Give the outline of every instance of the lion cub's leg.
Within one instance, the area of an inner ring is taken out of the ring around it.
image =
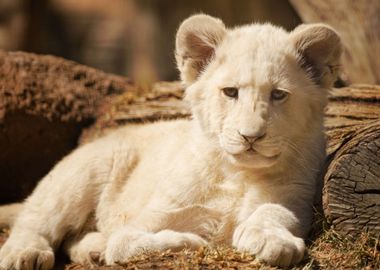
[[[233,246],[242,251],[246,251],[256,255],[258,259],[263,260],[272,265],[287,267],[301,261],[304,255],[305,247],[303,239],[294,235],[294,232],[299,231],[300,224],[298,220],[291,211],[280,205],[274,204],[264,204],[257,209],[248,219],[240,224],[236,229],[233,236]]]
[[[35,269],[48,270],[52,268],[54,264],[54,254],[53,250],[45,238],[36,234],[25,231],[23,232],[18,232],[15,237],[15,234],[11,234],[10,237],[0,251],[0,269],[11,269],[30,270]]]
[[[69,256],[71,261],[82,264],[87,268],[92,268],[101,265],[105,263],[105,259],[106,239],[102,233],[98,232],[92,232],[85,234],[82,238],[78,238],[74,239],[65,245],[66,252]]]
[[[184,248],[196,249],[207,244],[205,240],[196,234],[190,233],[177,232],[172,230],[163,230],[156,233],[145,232],[126,227],[113,233],[110,237],[107,242],[106,254],[105,256],[107,264],[113,264],[127,261],[130,257],[135,255],[144,250],[156,250],[161,251],[169,249],[173,251],[180,250]]]
[[[0,269],[18,269],[22,270],[37,269],[52,269],[54,262],[54,256],[53,249],[59,245],[65,235],[70,232],[74,234],[80,231],[85,224],[90,214],[95,208],[102,189],[107,181],[112,162],[111,157],[116,153],[106,151],[112,147],[105,147],[99,143],[86,145],[75,151],[59,163],[39,184],[31,196],[27,199],[21,212],[15,222],[9,238],[0,250]]]

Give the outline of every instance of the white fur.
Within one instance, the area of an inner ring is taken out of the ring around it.
[[[324,159],[323,110],[326,99],[326,80],[316,81],[301,62],[319,60],[318,65],[310,68],[325,68],[330,62],[309,45],[325,39],[309,39],[310,31],[296,30],[290,33],[269,24],[254,24],[230,30],[225,28],[221,21],[206,15],[196,15],[185,21],[178,30],[176,55],[181,75],[187,87],[186,97],[192,106],[194,119],[128,126],[117,130],[107,136],[80,147],[56,165],[26,201],[8,240],[0,251],[0,266],[5,269],[35,269],[35,260],[42,269],[51,269],[54,259],[53,250],[67,238],[65,245],[72,260],[89,265],[94,265],[89,252],[94,252],[109,264],[123,262],[143,249],[179,249],[183,247],[195,248],[208,244],[231,244],[239,250],[244,250],[273,265],[288,266],[299,262],[303,257],[305,247],[302,239],[308,231],[311,219],[317,176]],[[269,100],[273,88],[285,89],[291,93],[287,100],[278,104]],[[252,145],[255,152],[247,152],[249,145],[238,132],[253,136],[266,133],[265,137]],[[219,89],[232,86],[239,88],[239,99],[230,99]],[[86,235],[86,223],[95,211],[96,231]],[[324,35],[331,28],[317,25]],[[325,71],[313,75],[327,76]]]

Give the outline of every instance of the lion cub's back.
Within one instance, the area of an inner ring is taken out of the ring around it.
[[[178,143],[183,144],[189,134],[191,127],[190,121],[186,120],[174,120],[170,121],[162,121],[146,124],[132,124],[118,129],[112,132],[107,135],[108,139],[129,144],[131,146],[140,150],[145,150],[152,147],[167,148]]]

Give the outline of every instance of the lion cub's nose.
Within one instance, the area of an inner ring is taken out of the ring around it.
[[[251,144],[260,139],[262,139],[265,137],[267,129],[267,121],[262,117],[252,116],[252,117],[244,119],[241,126],[237,129],[240,136],[247,142]]]
[[[239,131],[240,136],[242,136],[246,142],[247,141],[248,143],[252,143],[260,139],[263,139],[265,137],[266,133],[264,132],[262,132],[254,134],[248,134],[250,135],[243,134]]]

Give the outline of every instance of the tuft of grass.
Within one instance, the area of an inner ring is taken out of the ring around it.
[[[309,248],[310,257],[316,262],[320,269],[380,269],[380,249],[379,236],[374,236],[364,232],[357,237],[343,236],[339,234],[332,229],[324,232],[313,242]]]
[[[247,254],[238,252],[230,247],[219,246],[214,248],[204,247],[198,250],[194,251],[186,249],[178,252],[164,251],[166,252],[143,252],[139,255],[132,258],[128,263],[123,265],[124,269],[174,269],[239,269],[259,269],[260,263],[254,260],[254,256]],[[263,269],[270,269],[268,268],[260,268]]]

